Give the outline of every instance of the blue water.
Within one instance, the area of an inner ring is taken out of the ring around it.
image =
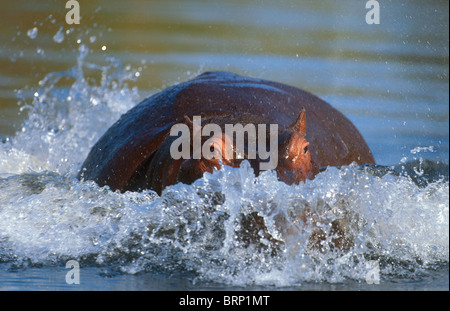
[[[17,67],[17,72],[3,71],[1,77],[8,89],[2,91],[1,125],[16,124],[17,132],[3,131],[0,147],[0,289],[5,290],[304,290],[449,290],[449,281],[448,52],[448,14],[448,2],[382,2],[382,23],[376,28],[368,28],[363,19],[365,11],[350,1],[323,5],[307,1],[299,3],[283,2],[277,7],[267,3],[212,3],[177,1],[153,2],[147,11],[134,3],[128,7],[133,18],[124,18],[122,2],[111,1],[97,12],[96,27],[71,29],[59,43],[53,38],[61,26],[47,15],[21,27],[15,25],[0,34],[7,38],[0,51],[1,68]],[[126,111],[159,89],[187,79],[207,70],[227,70],[286,83],[304,88],[322,97],[349,117],[365,137],[375,156],[378,166],[329,168],[312,181],[295,186],[287,186],[269,172],[258,177],[245,165],[238,169],[227,168],[205,176],[192,185],[174,185],[158,196],[152,191],[116,193],[88,181],[78,181],[75,177],[89,150],[106,129]],[[314,230],[331,231],[330,223],[343,218],[354,243],[348,251],[332,250],[327,237],[322,252],[307,247]],[[281,249],[261,236],[255,245],[245,246],[239,237],[241,219],[254,211],[264,218],[268,233],[284,243]],[[79,262],[80,284],[66,284],[66,276],[71,270],[65,266],[70,259]],[[379,269],[376,274],[379,284],[369,284],[373,263]],[[304,223],[300,218],[306,207],[314,214]],[[10,4],[7,8],[11,14],[26,8]],[[40,28],[35,37],[26,34],[33,27]],[[12,93],[15,109],[7,105]],[[38,81],[28,80],[32,70]],[[107,27],[112,20],[117,21],[114,27]],[[144,20],[145,27],[134,24]]]

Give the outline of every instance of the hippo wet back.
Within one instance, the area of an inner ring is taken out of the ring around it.
[[[150,189],[160,193],[164,187],[179,182],[189,183],[202,176],[205,171],[210,171],[223,165],[239,166],[236,155],[232,153],[229,160],[218,161],[214,159],[175,159],[171,156],[170,147],[176,137],[168,135],[175,124],[188,124],[192,130],[192,120],[194,116],[200,116],[205,124],[216,124],[223,129],[226,124],[278,124],[278,160],[276,170],[280,179],[290,184],[313,178],[319,172],[318,167],[347,165],[353,162],[360,164],[374,164],[374,158],[364,139],[355,127],[344,115],[316,96],[298,88],[275,82],[241,76],[226,72],[207,72],[189,81],[168,88],[146,99],[123,115],[115,124],[111,126],[92,148],[78,175],[80,179],[93,180],[101,186],[108,185],[111,189],[120,191]],[[224,143],[220,152],[226,155],[233,146]],[[250,161],[257,174],[259,158]]]

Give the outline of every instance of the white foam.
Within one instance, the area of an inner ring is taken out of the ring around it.
[[[160,197],[151,191],[120,193],[101,188],[91,181],[78,181],[74,177],[92,145],[115,120],[137,102],[137,90],[130,90],[125,82],[135,75],[132,70],[124,70],[112,59],[109,66],[100,67],[84,62],[88,50],[81,45],[77,65],[67,72],[50,74],[42,81],[22,130],[0,146],[0,260],[20,265],[31,263],[50,264],[70,258],[108,267],[118,267],[125,274],[153,270],[170,272],[189,271],[196,273],[198,279],[237,285],[254,284],[288,286],[314,281],[339,282],[348,278],[364,282],[367,271],[366,263],[371,260],[379,261],[381,277],[400,275],[411,277],[433,265],[449,261],[449,180],[432,181],[425,186],[417,186],[411,178],[390,173],[381,176],[355,166],[328,169],[313,180],[299,185],[290,186],[278,181],[274,172],[266,172],[257,178],[246,161],[241,168],[226,168],[206,175],[192,185],[177,184],[166,189]],[[322,252],[308,246],[311,236],[317,228],[329,234],[333,220],[347,218],[354,243],[347,252],[330,248],[331,237],[327,237]],[[279,249],[260,232],[260,239],[246,247],[242,241],[241,218],[254,212],[263,217],[269,235],[284,243]],[[104,78],[96,87],[86,83],[83,70],[86,66],[103,71]],[[75,80],[69,89],[56,88],[56,83],[65,76]],[[300,217],[307,207],[313,213],[304,220]]]

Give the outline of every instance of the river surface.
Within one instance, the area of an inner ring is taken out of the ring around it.
[[[117,1],[80,1],[80,25],[65,23],[65,1],[2,1],[0,8],[0,290],[227,290],[449,290],[449,1],[380,1],[380,24],[367,24],[365,1]],[[288,187],[268,171],[257,178],[246,164],[237,169],[226,168],[207,175],[192,185],[174,185],[158,196],[152,191],[116,193],[88,181],[79,181],[75,177],[92,144],[126,111],[157,91],[215,69],[291,84],[314,93],[344,113],[361,132],[373,152],[378,166],[330,168],[304,184]],[[345,218],[353,243],[346,252],[331,248],[332,236],[328,236],[321,251],[308,247],[315,230],[332,233],[331,222]],[[283,242],[280,247],[261,237],[260,243],[248,246],[239,237],[241,220],[255,212],[264,218],[269,235]],[[65,276],[76,268],[65,264],[72,259],[79,263],[80,284],[68,284]],[[298,217],[308,207],[315,215],[304,223]]]

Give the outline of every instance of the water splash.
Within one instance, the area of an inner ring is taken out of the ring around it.
[[[90,148],[109,126],[113,123],[125,112],[138,102],[138,92],[136,88],[130,89],[127,82],[136,80],[136,76],[129,69],[123,68],[122,64],[113,58],[107,58],[108,64],[101,66],[89,63],[85,60],[90,50],[84,45],[80,45],[76,66],[67,71],[50,73],[39,82],[39,88],[33,92],[32,103],[21,107],[21,112],[28,112],[28,116],[21,129],[16,135],[0,148],[0,175],[19,174],[30,170],[39,172],[45,170],[52,171],[65,175],[74,175],[87,154]],[[84,72],[86,69],[100,72],[101,78],[98,84],[94,84],[86,79]],[[60,87],[67,81],[72,81],[71,87]],[[26,97],[21,100],[27,102]]]
[[[191,185],[177,184],[166,189],[160,197],[151,191],[119,193],[100,188],[92,182],[83,182],[51,172],[20,174],[0,180],[0,201],[4,202],[0,209],[0,261],[13,261],[15,265],[50,264],[75,258],[85,265],[101,265],[127,273],[147,271],[164,271],[168,273],[186,271],[196,274],[199,281],[212,281],[235,285],[266,284],[285,286],[314,281],[340,282],[346,279],[364,280],[369,259],[379,261],[382,275],[403,275],[413,277],[436,264],[448,261],[448,182],[435,182],[421,189],[410,179],[389,174],[379,177],[353,166],[340,169],[329,169],[310,182],[292,187],[278,181],[271,171],[255,177],[250,167],[245,165],[240,168],[225,168],[208,175]],[[351,245],[344,250],[334,247],[336,234],[331,224],[337,220],[343,220],[347,236],[351,236]],[[255,232],[250,225],[256,216],[265,221]],[[318,248],[315,244],[318,230],[324,233]]]
[[[60,43],[64,41],[64,38],[63,27],[60,27],[58,31],[53,37],[53,41],[57,43]]]
[[[19,268],[34,265],[53,265],[76,259],[84,265],[95,265],[126,273],[153,271],[170,273],[188,272],[195,276],[195,281],[209,281],[242,286],[251,284],[289,286],[310,282],[341,282],[348,279],[364,282],[367,272],[367,262],[379,262],[381,278],[397,277],[416,278],[435,266],[449,261],[449,196],[448,165],[420,160],[407,161],[394,168],[349,166],[338,168],[328,168],[313,180],[291,187],[279,181],[273,172],[265,172],[257,178],[246,161],[240,168],[225,167],[196,181],[193,185],[178,184],[165,189],[160,197],[152,191],[118,193],[89,181],[80,181],[74,178],[91,147],[109,126],[139,101],[137,90],[128,88],[127,82],[136,78],[135,72],[111,58],[104,67],[86,62],[89,50],[81,44],[77,64],[68,71],[48,74],[40,83],[30,105],[25,107],[29,115],[20,132],[0,145],[0,261]],[[84,73],[86,69],[100,71],[102,79],[96,84],[89,83]],[[64,80],[72,81],[69,87],[59,85]],[[414,157],[425,151],[418,149]]]
[[[28,37],[32,38],[30,39],[35,39],[37,37],[38,33],[38,29],[37,27],[33,27],[33,28],[28,30],[27,33]]]

